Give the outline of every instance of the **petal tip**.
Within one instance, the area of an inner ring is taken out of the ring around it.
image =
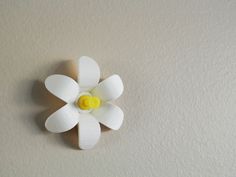
[[[80,121],[78,125],[78,147],[83,150],[85,150],[92,149],[98,142],[100,138],[101,134],[101,128],[99,122],[90,114],[82,114],[81,117]]]
[[[53,74],[55,75],[51,75],[45,79],[44,83],[47,90],[54,95],[60,99],[67,103],[73,101],[78,95],[80,89],[78,83],[73,79],[67,76],[58,74]]]
[[[71,105],[67,104],[50,115],[47,119],[45,123],[45,128],[49,131],[53,133],[61,133],[69,130],[73,128],[79,121],[79,114],[77,110],[78,109],[73,108]]]
[[[118,122],[117,120],[117,124],[111,129],[114,130],[119,130],[121,127],[123,123],[124,119],[124,114],[120,107],[116,106],[119,111],[120,112],[116,113],[120,115],[118,117],[120,118]]]
[[[115,74],[114,74],[104,80],[97,85],[91,92],[93,94],[100,97],[103,101],[109,101],[114,100],[121,96],[124,90],[123,82],[122,81],[119,75]]]
[[[93,149],[97,144],[100,138],[100,134],[99,137],[95,142],[94,140],[93,144],[85,144],[81,143],[81,145],[79,141],[78,143],[78,147],[82,150],[86,150]]]
[[[88,62],[90,65],[95,66],[98,68],[99,68],[99,66],[97,62],[92,58],[87,56],[82,56],[77,60],[79,61],[79,65],[83,62]]]
[[[84,150],[89,150],[95,148],[93,147],[97,145],[95,144],[93,145],[88,146],[78,145],[79,149]]]
[[[113,103],[105,103],[98,109],[93,111],[92,113],[97,120],[102,124],[107,127],[113,130],[119,130],[123,122],[124,118],[124,114],[121,108],[117,106],[112,104]]]
[[[119,123],[115,128],[114,126],[113,130],[119,130],[121,127],[123,123],[124,117],[124,115],[122,111],[122,116],[121,116],[122,118],[121,123],[120,121],[120,125]]]
[[[47,130],[52,133],[60,133],[60,131],[56,130],[55,129],[51,127],[50,122],[49,120],[48,122],[48,118],[45,123],[45,126],[46,130]]]
[[[124,90],[124,86],[123,82],[121,78],[118,74],[114,74],[110,77],[116,77],[114,78],[118,81],[115,82],[118,82],[121,88],[120,92],[122,92],[120,94],[121,96]]]
[[[100,69],[98,63],[93,59],[87,56],[83,56],[78,59],[78,79],[79,85],[83,88],[87,88],[89,89],[94,87],[98,84],[100,77]]]

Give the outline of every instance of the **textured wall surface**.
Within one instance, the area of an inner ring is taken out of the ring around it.
[[[0,177],[47,177],[51,176],[60,177],[152,177],[235,177],[236,173],[236,1],[231,0],[171,1],[160,0],[140,1],[128,0],[108,1],[63,1],[53,0],[47,1],[27,0],[23,1],[11,0],[0,0],[0,160]],[[83,55],[87,55],[96,59],[100,66],[103,78],[117,72],[123,79],[125,86],[125,91],[123,95],[116,103],[124,110],[125,118],[123,125],[119,131],[108,131],[104,127],[100,141],[94,149],[86,151],[76,149],[77,138],[76,129],[60,134],[53,134],[44,130],[44,122],[49,114],[60,107],[62,103],[52,104],[56,99],[47,93],[43,84],[44,79],[50,74],[61,73],[73,76],[73,60]]]

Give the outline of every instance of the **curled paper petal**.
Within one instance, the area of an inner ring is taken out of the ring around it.
[[[72,78],[62,75],[57,74],[47,77],[47,79],[45,81],[45,85],[46,87],[51,93],[67,103],[75,101],[76,97],[78,96],[79,90],[79,86],[76,81],[75,82]]]
[[[117,99],[123,92],[124,88],[123,83],[120,77],[121,76],[116,75],[112,75],[103,81],[99,83],[99,85],[92,90],[91,93],[96,96],[100,98],[104,101],[109,101]]]
[[[73,128],[79,121],[79,115],[78,111],[73,105],[67,104],[58,110],[48,117],[48,118],[45,123],[45,127],[51,132],[58,133],[67,131]]]
[[[95,109],[92,113],[97,120],[104,125],[114,130],[118,130],[122,124],[123,122],[124,115],[122,110],[119,107],[109,103],[107,103],[103,105],[98,109]]]
[[[52,132],[57,133],[68,131],[78,124],[78,144],[81,149],[90,149],[94,147],[100,138],[101,130],[100,123],[114,130],[118,130],[122,125],[124,117],[124,113],[119,107],[107,102],[117,99],[123,92],[124,88],[121,78],[117,75],[112,75],[100,83],[99,84],[100,74],[100,69],[97,63],[93,59],[86,56],[79,58],[77,67],[78,71],[78,80],[79,84],[71,78],[63,75],[57,74],[49,76],[45,81],[46,88],[54,95],[67,103],[67,104],[49,116],[45,123],[46,129]]]
[[[81,114],[80,119],[78,130],[78,134],[79,138],[78,143],[79,141],[79,147],[82,149],[91,149],[98,141],[100,137],[101,131],[99,122],[90,114]]]
[[[94,87],[98,84],[100,77],[100,69],[96,61],[91,58],[86,56],[83,56],[79,58],[78,67],[78,82],[80,86],[82,91],[85,91],[90,89]]]

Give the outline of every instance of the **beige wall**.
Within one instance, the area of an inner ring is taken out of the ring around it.
[[[40,177],[44,176],[67,177],[154,177],[234,177],[236,173],[236,31],[236,1],[231,0],[171,1],[152,0],[148,1],[123,0],[119,1],[60,1],[56,0],[48,1],[27,0],[23,1],[1,0],[0,5],[0,139],[0,177]],[[55,73],[64,73],[71,75],[68,71],[72,59],[76,59],[82,55],[87,55],[96,59],[100,66],[104,78],[114,73],[118,73],[123,79],[125,86],[125,91],[123,95],[116,103],[124,110],[125,118],[122,128],[118,131],[108,131],[104,129],[100,141],[94,149],[87,151],[80,151],[75,147],[77,134],[75,129],[64,134],[52,134],[46,131],[43,127],[46,116],[62,104],[52,105],[54,98],[45,91],[42,82],[48,75]]]

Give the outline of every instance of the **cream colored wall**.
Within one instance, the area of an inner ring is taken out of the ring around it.
[[[45,176],[66,177],[149,177],[153,176],[160,177],[234,177],[236,173],[236,32],[236,2],[232,0],[170,1],[153,0],[147,1],[122,0],[118,1],[36,1],[0,0],[0,143],[0,176],[5,177],[40,177]],[[46,116],[62,104],[52,105],[54,98],[45,91],[42,82],[48,75],[55,73],[68,73],[72,59],[76,59],[84,54],[96,59],[101,67],[103,78],[117,72],[123,79],[125,86],[125,91],[123,95],[116,103],[124,110],[125,118],[122,128],[118,131],[111,131],[103,130],[101,140],[94,149],[87,151],[80,151],[75,147],[76,139],[76,130],[61,134],[52,134],[44,130],[43,126]]]

